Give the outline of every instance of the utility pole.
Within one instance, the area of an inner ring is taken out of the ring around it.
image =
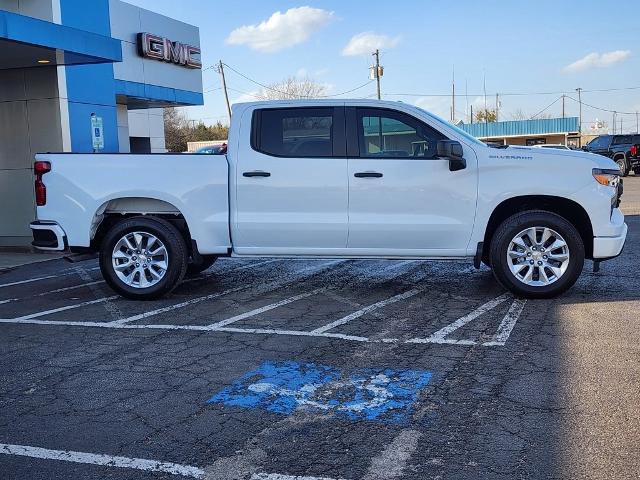
[[[225,75],[224,72],[223,63],[220,59],[217,69],[219,74],[221,75],[222,85],[225,97],[226,104],[229,120],[230,123],[231,121],[231,111],[228,94],[226,83]]]
[[[377,99],[379,100],[381,99],[380,80],[381,73],[381,69],[379,61],[379,49],[377,49],[372,54],[375,58],[374,73],[374,77],[376,81],[377,95]]]
[[[616,116],[617,112],[615,111],[613,111],[613,122],[612,120],[613,128],[613,133],[615,136],[616,132],[617,122]]]
[[[472,125],[473,121],[473,103],[470,107],[470,122]]]
[[[636,134],[640,133],[639,126],[639,118],[638,111],[635,112],[636,118]]]
[[[578,94],[579,110],[579,131],[581,134],[582,122],[582,109],[581,94],[582,88],[577,88],[576,90]]]
[[[465,109],[465,116],[468,116],[469,112],[468,92],[468,90],[467,80],[465,77],[465,100],[466,104]],[[467,117],[467,121],[469,121],[468,119]]]
[[[452,76],[452,98],[451,117],[451,123],[455,125],[455,67],[453,67]]]
[[[562,98],[562,118],[565,118],[565,96],[563,93]]]
[[[486,86],[486,75],[483,71],[483,80],[484,100],[484,107],[485,123],[488,123],[487,106]]]
[[[496,122],[500,121],[499,120],[499,95],[500,94],[496,93],[495,114],[496,112]]]

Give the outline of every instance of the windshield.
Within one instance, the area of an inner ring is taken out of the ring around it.
[[[460,128],[425,110],[419,107],[415,107],[417,108],[426,114],[430,117],[444,124],[449,128],[453,129],[456,133],[463,137],[471,143],[477,145],[486,147],[487,145],[483,142],[479,140]]]

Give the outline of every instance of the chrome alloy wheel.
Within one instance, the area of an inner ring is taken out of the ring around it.
[[[112,264],[117,277],[124,283],[135,288],[148,288],[157,284],[164,276],[168,267],[168,253],[164,244],[155,236],[146,232],[132,232],[126,234],[116,243],[112,253]]]
[[[545,227],[535,226],[521,231],[510,242],[507,253],[507,261],[512,274],[520,281],[528,286],[540,287],[549,285],[560,279],[566,271],[569,264],[570,254],[567,243],[561,235],[552,229]]]

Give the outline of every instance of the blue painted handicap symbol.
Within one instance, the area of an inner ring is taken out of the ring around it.
[[[239,379],[210,398],[207,403],[222,403],[226,405],[262,409],[279,414],[290,414],[299,409],[308,409],[345,416],[353,420],[369,420],[393,423],[403,423],[408,419],[420,392],[430,381],[432,372],[419,370],[375,369],[359,369],[346,376],[333,367],[311,363],[285,362],[265,362],[258,368],[245,374]]]

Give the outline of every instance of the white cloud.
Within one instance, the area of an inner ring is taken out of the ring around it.
[[[266,20],[256,25],[244,25],[232,31],[227,38],[226,43],[234,45],[245,45],[254,50],[267,53],[272,53],[304,42],[313,34],[325,26],[333,17],[334,13],[326,10],[305,6],[292,8],[283,13],[278,11],[273,14]]]
[[[630,56],[631,52],[628,50],[617,50],[600,54],[601,53],[593,52],[588,54],[582,58],[564,67],[562,71],[570,73],[582,71],[592,68],[605,68],[625,60]]]
[[[386,35],[381,35],[370,32],[363,32],[353,36],[343,50],[341,55],[348,56],[356,56],[370,54],[377,49],[389,49],[394,47],[399,43],[400,39],[399,37],[390,37]]]

